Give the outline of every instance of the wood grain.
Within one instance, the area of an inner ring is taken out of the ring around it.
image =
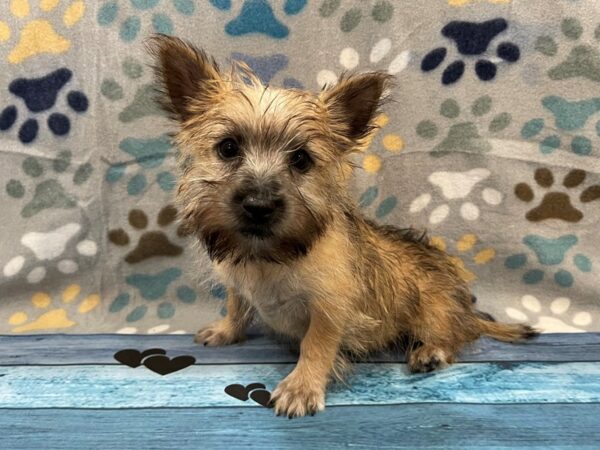
[[[600,447],[600,404],[459,405],[453,404],[408,404],[410,405],[332,407],[315,416],[292,420],[274,417],[271,410],[243,408],[155,409],[123,410],[18,410],[0,411],[0,433],[3,449],[62,449],[69,448],[138,449],[244,449],[377,448],[381,449],[450,448],[462,449],[501,448],[533,448],[596,449]]]
[[[224,389],[228,384],[262,382],[270,391],[292,370],[293,365],[271,364],[246,364],[242,365],[213,365],[193,366],[163,377],[143,367],[97,365],[77,366],[6,366],[0,368],[0,408],[107,408],[257,406],[253,401],[242,402],[225,394]],[[439,372],[427,374],[408,374],[406,365],[385,363],[358,365],[347,386],[336,385],[328,392],[327,405],[363,405],[420,403],[424,402],[469,403],[581,403],[600,402],[600,364],[585,362],[581,363],[461,363]]]
[[[126,348],[144,349],[159,347],[167,350],[170,356],[189,354],[194,356],[197,364],[272,363],[293,363],[298,359],[287,346],[279,344],[268,338],[255,336],[242,344],[219,348],[207,348],[194,344],[191,335],[64,335],[49,335],[17,336],[0,336],[0,365],[91,364],[118,364],[112,357],[116,351]],[[545,334],[526,344],[514,345],[502,343],[488,339],[481,339],[464,351],[459,360],[463,362],[528,361],[600,361],[600,333],[574,333],[572,334]],[[404,362],[404,356],[398,352],[386,352],[377,354],[370,358],[370,362]]]

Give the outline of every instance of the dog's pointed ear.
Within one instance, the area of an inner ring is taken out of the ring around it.
[[[215,61],[199,49],[189,43],[178,38],[158,34],[148,39],[146,43],[147,50],[154,57],[154,66],[156,78],[162,95],[160,99],[161,106],[176,120],[184,121],[194,114],[201,114],[203,100],[205,101],[218,89],[221,78],[218,66]]]
[[[370,72],[361,74],[349,75],[342,75],[337,84],[332,87],[326,87],[320,97],[327,107],[331,120],[342,129],[345,136],[354,142],[358,142],[367,137],[374,128],[373,122],[377,112],[382,103],[388,96],[393,77],[385,72]]]

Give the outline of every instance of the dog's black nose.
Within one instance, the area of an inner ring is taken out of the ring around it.
[[[264,224],[270,221],[274,214],[277,208],[277,203],[275,200],[257,196],[252,194],[246,196],[242,202],[242,208],[246,217],[253,222],[257,224]]]

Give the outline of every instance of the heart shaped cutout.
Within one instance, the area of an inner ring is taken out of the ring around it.
[[[246,385],[246,390],[249,394],[252,390],[259,389],[266,389],[266,387],[264,384],[260,383],[253,383]]]
[[[157,348],[153,348],[141,352],[135,349],[124,349],[117,352],[113,355],[114,359],[121,363],[130,367],[135,368],[140,366],[144,358],[151,355],[163,355],[167,352],[163,349]]]
[[[244,401],[248,400],[248,393],[243,385],[239,384],[233,384],[226,386],[224,391],[229,395],[234,398]]]
[[[264,407],[271,408],[273,407],[271,403],[271,393],[264,389],[257,389],[250,392],[250,398],[256,402]]]
[[[196,360],[194,357],[186,355],[178,356],[174,358],[170,358],[162,355],[156,355],[146,358],[143,362],[144,366],[156,373],[164,376],[165,375],[181,370],[194,364]]]
[[[263,405],[261,406],[269,407],[270,399],[270,392],[267,391],[265,385],[261,383],[252,383],[245,386],[238,384],[232,384],[227,386],[224,391],[229,395],[239,400],[246,401],[251,398],[257,403]]]
[[[141,355],[142,361],[145,357],[149,356],[154,355],[164,355],[166,354],[166,350],[159,348],[152,348],[142,352]]]

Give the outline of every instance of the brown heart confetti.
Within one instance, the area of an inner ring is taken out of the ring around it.
[[[161,355],[156,355],[145,359],[143,363],[146,367],[154,372],[164,376],[165,375],[181,370],[194,364],[196,360],[194,357],[186,355],[171,358]]]
[[[224,391],[229,395],[239,400],[246,401],[250,398],[257,403],[265,407],[270,407],[270,392],[265,389],[265,385],[261,383],[252,383],[245,386],[238,384],[232,384],[227,386]]]
[[[119,362],[130,367],[135,368],[140,366],[144,358],[148,356],[155,355],[163,355],[167,352],[163,349],[157,348],[153,348],[141,352],[135,349],[124,349],[119,351],[114,354],[114,358]]]

